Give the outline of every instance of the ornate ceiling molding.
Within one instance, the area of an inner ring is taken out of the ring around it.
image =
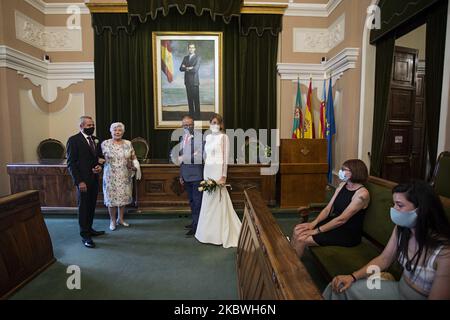
[[[56,100],[58,93],[58,88],[65,89],[71,85],[87,80],[94,80],[94,64],[90,62],[48,63],[40,60],[34,57],[14,49],[7,46],[0,46],[0,67],[3,67],[15,70],[25,78],[29,79],[34,85],[41,87],[41,95],[46,102],[50,103]]]
[[[346,48],[339,53],[324,64],[287,63],[279,63],[277,66],[281,80],[288,80],[297,81],[297,79],[304,80],[309,80],[311,77],[313,81],[323,81],[325,76],[328,80],[331,75],[334,81],[338,80],[347,70],[356,68],[356,64],[359,56],[359,48]]]
[[[48,15],[55,14],[62,15],[73,14],[74,10],[78,10],[75,12],[82,14],[90,14],[89,10],[84,2],[64,3],[48,3],[41,0],[24,0],[29,4],[44,14]]]
[[[315,17],[329,17],[332,13],[339,5],[343,0],[329,0],[327,4],[307,3],[294,3],[293,0],[289,0],[289,4],[285,14],[287,16],[292,16]]]

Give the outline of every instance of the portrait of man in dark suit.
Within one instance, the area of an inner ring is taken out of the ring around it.
[[[189,54],[184,57],[182,63],[180,67],[180,71],[185,73],[184,76],[184,81],[186,88],[187,97],[189,109],[189,114],[196,120],[200,120],[200,105],[199,82],[199,71],[201,59],[196,53],[196,49],[195,44],[191,43],[188,46]]]

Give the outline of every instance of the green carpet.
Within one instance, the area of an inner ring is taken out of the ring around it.
[[[130,228],[122,227],[113,232],[109,231],[109,219],[97,219],[94,224],[95,230],[107,230],[107,235],[94,238],[97,245],[97,249],[89,249],[84,247],[78,234],[78,224],[76,218],[46,218],[46,223],[50,233],[57,262],[16,293],[10,299],[177,299],[220,299],[233,300],[238,298],[236,269],[235,265],[236,249],[225,249],[219,246],[201,244],[194,238],[185,238],[184,225],[190,223],[189,219],[170,215],[163,218],[129,219]],[[68,265],[78,265],[81,269],[81,290],[68,290],[65,284],[69,276],[66,272]]]
[[[185,238],[184,225],[190,223],[189,217],[182,214],[146,215],[130,214],[127,221],[131,224],[130,228],[119,227],[116,231],[109,231],[109,219],[101,213],[94,223],[94,229],[107,231],[106,235],[94,238],[97,245],[97,249],[89,249],[84,247],[78,234],[78,223],[75,216],[46,215],[46,223],[52,239],[56,262],[15,294],[10,299],[100,299],[104,300],[119,299],[161,299],[174,300],[209,299],[232,300],[238,299],[237,278],[235,262],[236,248],[226,249],[220,246],[200,244],[195,238]],[[327,284],[316,267],[307,249],[302,260],[319,289],[323,290]],[[297,215],[276,213],[275,217],[284,234],[290,237],[294,226],[298,222]],[[81,270],[81,290],[69,290],[65,284],[70,275],[66,271],[69,265],[78,265]]]

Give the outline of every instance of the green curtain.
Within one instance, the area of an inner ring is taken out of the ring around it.
[[[380,9],[381,21],[381,29],[375,29],[371,31],[371,43],[374,44],[386,35],[406,23],[409,23],[420,15],[426,14],[427,9],[439,1],[447,1],[445,0],[380,0],[378,4]]]
[[[427,175],[430,179],[436,164],[439,133],[439,129],[442,89],[444,62],[447,19],[447,11],[448,1],[442,1],[429,10],[426,20],[426,71],[425,80],[426,86],[425,90],[426,104],[426,125],[427,137],[430,165],[430,171]]]
[[[395,43],[395,35],[391,34],[378,41],[376,51],[376,66],[375,89],[374,114],[373,128],[372,145],[370,160],[370,174],[373,176],[381,177],[383,148],[386,133],[387,115],[389,99],[389,94],[393,60]]]
[[[276,129],[276,67],[278,40],[278,34],[274,35],[268,29],[259,36],[256,31],[249,32],[247,36],[241,35],[239,19],[234,17],[229,24],[220,19],[213,21],[209,15],[197,16],[192,8],[188,8],[186,14],[182,15],[176,10],[171,10],[167,16],[141,23],[138,18],[134,18],[127,24],[123,22],[128,18],[127,14],[93,14],[93,22],[95,29],[95,76],[97,133],[102,138],[110,137],[109,126],[112,122],[121,121],[126,125],[125,138],[129,139],[140,136],[148,140],[151,148],[150,158],[167,158],[171,147],[170,136],[172,130],[154,130],[152,39],[152,31],[223,31],[223,114],[226,127],[248,129]],[[272,25],[277,28],[278,17],[274,15]],[[265,18],[270,19],[269,15]]]
[[[157,19],[159,13],[164,16],[168,15],[171,8],[176,8],[180,14],[185,14],[188,8],[193,8],[196,16],[200,16],[204,14],[204,10],[208,12],[212,20],[215,21],[217,16],[221,16],[224,22],[229,23],[234,15],[235,16],[240,17],[241,0],[127,0],[128,4],[128,11],[129,17],[138,17],[141,22],[146,22],[149,16],[153,20]]]

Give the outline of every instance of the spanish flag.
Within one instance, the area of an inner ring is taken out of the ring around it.
[[[300,82],[298,78],[297,87],[297,92],[295,109],[294,114],[294,119],[293,128],[292,139],[300,139],[302,138],[303,128],[303,123],[302,104],[302,99],[301,95]]]
[[[309,89],[308,92],[307,99],[307,103],[305,112],[304,129],[304,138],[307,139],[315,139],[314,126],[312,110],[312,79],[310,79]]]
[[[172,54],[171,41],[169,40],[162,40],[161,43],[161,67],[162,71],[166,76],[169,83],[173,82],[173,59]]]
[[[319,134],[319,138],[321,139],[325,139],[326,133],[326,81],[324,78],[323,91],[323,97],[321,102],[320,111]]]

